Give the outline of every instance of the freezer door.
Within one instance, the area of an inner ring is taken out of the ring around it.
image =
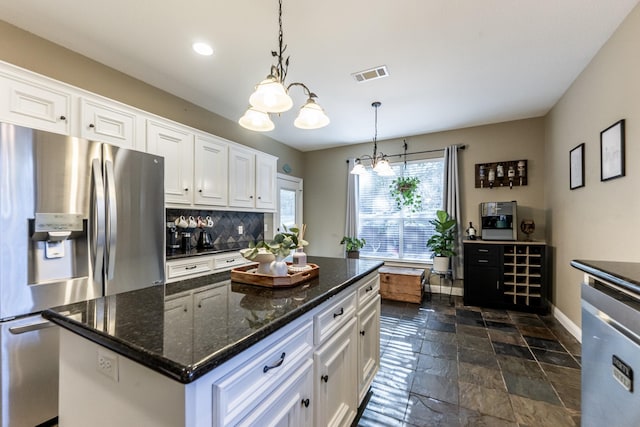
[[[38,315],[0,323],[1,383],[1,394],[0,417],[2,427],[27,426],[38,425],[58,416],[58,378],[59,328]]]
[[[164,263],[165,229],[164,186],[164,159],[158,156],[104,144],[103,149],[103,164],[106,200],[105,275],[105,296],[164,283],[165,275]]]

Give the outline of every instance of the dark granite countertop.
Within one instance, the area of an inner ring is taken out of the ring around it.
[[[607,261],[587,260],[573,260],[570,264],[574,267],[606,282],[608,282],[620,287],[627,291],[639,296],[640,298],[640,263]]]
[[[182,383],[190,383],[348,287],[382,265],[379,261],[334,258],[309,257],[308,261],[320,266],[319,277],[292,288],[274,289],[231,282],[229,272],[119,294],[45,310],[42,316],[67,329]],[[192,322],[166,322],[166,312],[178,299],[194,306]],[[223,297],[211,298],[195,310],[197,296],[210,291]]]

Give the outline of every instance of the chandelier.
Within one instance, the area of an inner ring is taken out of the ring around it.
[[[302,129],[316,129],[321,128],[329,124],[330,120],[323,110],[315,101],[317,95],[309,90],[305,84],[297,82],[284,86],[289,64],[289,55],[284,59],[284,53],[287,47],[283,42],[282,17],[282,0],[279,0],[279,50],[270,52],[277,60],[277,65],[272,65],[269,75],[255,87],[255,91],[249,98],[250,107],[239,120],[239,124],[248,129],[261,132],[273,130],[275,126],[270,117],[269,113],[282,113],[292,108],[293,102],[288,93],[290,88],[294,86],[300,86],[304,91],[308,99],[301,108],[297,117],[294,122],[295,126]]]
[[[370,160],[372,169],[379,175],[384,176],[391,176],[395,175],[387,159],[387,156],[382,153],[383,152],[377,153],[377,133],[378,113],[378,109],[381,105],[381,102],[376,101],[371,104],[375,111],[375,129],[373,141],[374,145],[372,156],[364,155],[356,159],[354,166],[350,173],[358,175],[366,174],[368,172],[362,162],[364,160]]]

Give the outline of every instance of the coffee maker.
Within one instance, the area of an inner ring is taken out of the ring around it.
[[[167,224],[166,248],[168,253],[173,252],[179,250],[181,246],[180,241],[180,237],[174,222],[169,222]]]
[[[486,202],[480,204],[481,228],[481,236],[482,240],[498,240],[513,241],[517,240],[517,204],[515,200],[510,202]]]

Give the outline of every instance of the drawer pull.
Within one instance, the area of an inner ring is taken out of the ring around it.
[[[266,365],[265,365],[263,369],[263,373],[265,373],[272,369],[280,367],[283,363],[285,358],[286,353],[284,352],[283,352],[279,360],[274,364],[270,366]]]
[[[478,263],[488,263],[489,261],[490,260],[480,259],[479,258]]]
[[[371,285],[369,285],[365,290],[366,294],[367,293],[373,290],[373,286]]]
[[[308,398],[306,399],[302,399],[301,404],[302,405],[307,408],[309,407],[310,401]]]
[[[477,249],[477,252],[487,253],[490,251],[487,249]]]
[[[326,375],[321,376],[321,380],[326,383],[327,383],[329,378],[328,375],[324,374]]]
[[[344,309],[342,306],[339,313],[334,313],[333,315],[334,319],[339,316],[343,315],[344,313]]]
[[[185,267],[185,270],[192,270],[198,267],[196,266],[198,265],[191,265],[193,266],[189,266]]]
[[[231,263],[235,262],[235,259],[230,259],[226,260],[226,263]]]
[[[496,289],[499,290],[499,281],[496,281]]]
[[[365,332],[366,334],[365,330],[361,330],[360,333],[361,336],[365,336]]]

